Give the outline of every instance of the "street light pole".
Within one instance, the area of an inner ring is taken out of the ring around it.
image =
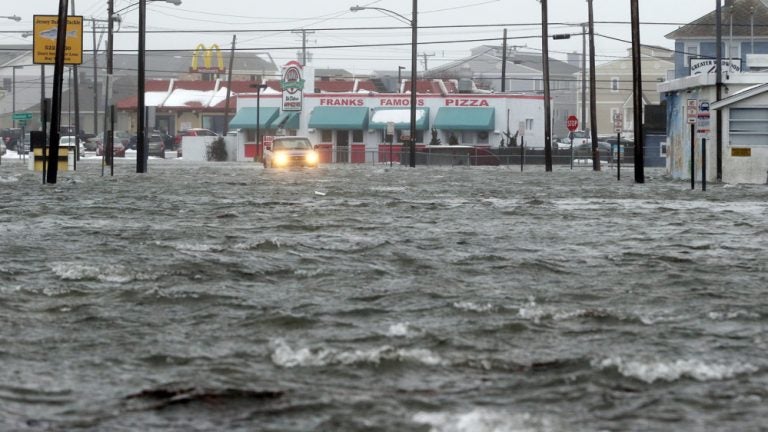
[[[12,114],[13,112],[12,121],[12,127],[16,129],[16,121],[15,117],[16,111],[15,106],[16,108],[16,98],[15,83],[16,69],[19,69],[24,67],[22,66],[13,66],[12,69]]]
[[[147,169],[147,152],[145,146],[146,141],[145,94],[145,66],[146,22],[146,5],[147,1],[163,1],[179,6],[182,0],[139,0],[139,27],[138,31],[139,35],[138,46],[138,74],[137,107],[137,164],[136,173],[146,173]],[[112,33],[108,36],[112,39]],[[111,14],[109,20],[113,19]],[[121,11],[127,9],[123,8]]]
[[[398,13],[388,9],[376,7],[356,6],[350,7],[350,12],[355,12],[368,9],[380,11],[387,15],[410,25],[412,34],[411,67],[410,124],[410,159],[409,163],[410,167],[416,167],[416,148],[415,144],[416,140],[416,106],[417,100],[416,96],[417,86],[417,30],[418,0],[412,0],[412,17],[410,20]]]
[[[14,15],[10,16],[0,16],[0,18],[4,18],[16,21],[17,22],[18,22],[22,19],[18,16]]]
[[[267,88],[267,84],[263,83],[258,83],[251,86],[252,88],[256,88],[257,94],[257,101],[256,124],[256,136],[257,150],[261,144],[260,139],[260,95],[262,90]]]

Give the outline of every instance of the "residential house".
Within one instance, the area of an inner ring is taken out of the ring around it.
[[[595,74],[596,88],[595,96],[596,102],[597,126],[598,134],[606,135],[615,133],[614,122],[615,117],[620,114],[623,121],[622,132],[631,135],[634,129],[633,120],[634,107],[633,100],[633,63],[630,49],[627,56],[597,65]],[[666,80],[667,75],[674,67],[673,59],[674,51],[665,48],[654,46],[641,46],[642,94],[643,105],[659,105],[660,97],[657,91],[657,85]],[[583,129],[589,129],[590,117],[588,111],[586,116],[582,116],[582,97],[590,98],[588,86],[586,92],[582,92],[582,77],[580,72],[576,75],[577,87],[577,118],[586,120]],[[589,110],[589,99],[587,99],[586,109]],[[589,75],[585,80],[589,86]]]

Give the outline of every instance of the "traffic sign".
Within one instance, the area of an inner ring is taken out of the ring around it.
[[[30,119],[34,116],[33,115],[32,113],[15,113],[12,115],[12,119],[15,120],[25,120]]]
[[[623,119],[623,114],[619,113],[615,113],[613,121],[614,125],[614,131],[617,133],[622,133],[624,124]]]
[[[696,124],[697,120],[699,107],[698,106],[698,99],[687,99],[687,105],[686,116],[688,124]]]
[[[567,126],[568,130],[572,132],[577,130],[579,125],[578,118],[574,115],[570,115],[567,119]]]

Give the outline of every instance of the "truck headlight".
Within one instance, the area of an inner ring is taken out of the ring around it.
[[[317,152],[313,151],[309,151],[306,156],[306,160],[307,164],[312,165],[317,164],[319,158]]]
[[[274,156],[274,163],[275,165],[282,166],[287,165],[288,161],[288,156],[286,153],[282,152],[276,152]]]

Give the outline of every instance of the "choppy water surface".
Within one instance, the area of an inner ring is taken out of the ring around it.
[[[330,165],[316,170],[268,171],[251,164],[195,164],[178,161],[151,161],[149,174],[137,175],[131,162],[117,165],[115,178],[98,176],[98,166],[82,162],[77,173],[61,174],[57,185],[41,185],[40,176],[4,159],[0,174],[0,430],[464,431],[766,431],[768,388],[767,328],[768,190],[765,186],[711,186],[705,194],[653,171],[644,185],[587,170],[521,173],[514,168],[418,168]]]

